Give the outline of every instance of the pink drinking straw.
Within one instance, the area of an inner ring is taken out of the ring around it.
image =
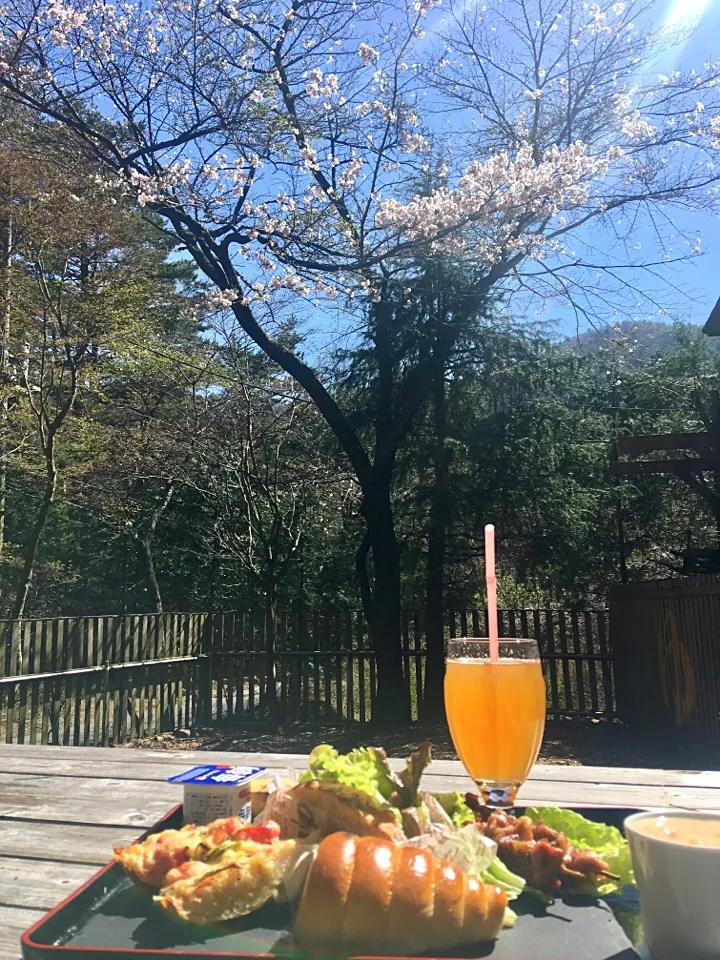
[[[497,662],[499,657],[497,606],[497,582],[495,564],[495,525],[489,524],[484,527],[485,537],[485,565],[487,592],[488,616],[488,629],[490,658],[491,662]]]

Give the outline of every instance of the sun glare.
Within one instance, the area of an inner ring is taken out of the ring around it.
[[[681,28],[688,29],[695,27],[706,10],[712,4],[713,0],[673,0],[670,6],[663,25],[666,30]]]

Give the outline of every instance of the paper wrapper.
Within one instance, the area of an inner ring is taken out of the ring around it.
[[[458,829],[438,826],[431,832],[408,840],[405,845],[422,848],[437,857],[451,863],[471,876],[478,876],[488,868],[495,858],[497,851],[497,844],[490,840],[478,831],[473,823]]]
[[[254,822],[259,823],[272,820],[283,826],[283,839],[298,839],[299,831],[291,829],[296,815],[296,805],[291,797],[287,795],[287,790],[298,783],[297,770],[288,768],[273,776],[264,786],[264,801],[262,810],[254,817]],[[282,884],[278,891],[277,899],[281,902],[298,902],[319,846],[310,839],[298,840],[297,855],[286,871]]]
[[[313,831],[313,824],[306,822],[308,816],[303,804],[299,803],[294,795],[286,790],[278,789],[268,796],[263,815],[263,821],[272,820],[280,825],[283,837],[290,839],[307,838]]]
[[[291,768],[287,768],[268,778],[260,778],[253,782],[252,803],[252,823],[261,823],[266,819],[264,813],[265,807],[270,796],[276,792],[294,786],[297,782],[297,772]]]
[[[281,902],[288,902],[292,903],[299,901],[310,869],[317,853],[318,845],[298,843],[296,856],[294,860],[288,867],[283,878],[282,884],[278,891],[277,899]]]

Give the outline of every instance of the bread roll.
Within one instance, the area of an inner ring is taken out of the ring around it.
[[[485,885],[446,861],[438,859],[421,849],[396,845],[378,837],[357,837],[339,833],[327,837],[320,845],[308,876],[299,907],[294,930],[297,943],[305,950],[339,948],[345,953],[372,953],[383,952],[406,955],[433,950],[447,950],[456,946],[495,939],[502,927],[508,896],[497,887]]]
[[[269,796],[263,817],[279,823],[282,838],[305,839],[316,842],[340,830],[361,836],[375,836],[387,838],[395,842],[403,842],[406,838],[399,820],[391,810],[380,809],[361,791],[331,782],[311,781],[286,790],[277,791]]]

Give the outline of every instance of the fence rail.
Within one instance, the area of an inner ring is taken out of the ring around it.
[[[202,723],[252,722],[263,718],[266,663],[266,624],[262,614],[248,613],[182,614],[0,621],[0,742],[106,745]],[[283,719],[289,722],[364,722],[371,719],[376,685],[376,662],[361,615],[357,610],[280,613],[274,655],[275,685]],[[537,638],[540,649],[551,714],[579,717],[615,715],[613,663],[605,610],[569,611],[549,610],[499,610],[500,635]],[[423,617],[410,611],[403,613],[401,656],[415,720],[422,697],[426,655]],[[446,638],[486,635],[487,626],[485,610],[449,611],[446,617]]]

